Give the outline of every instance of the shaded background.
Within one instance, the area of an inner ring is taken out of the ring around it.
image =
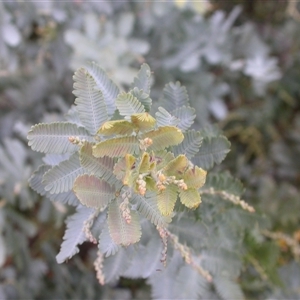
[[[216,124],[232,142],[232,149],[225,161],[214,170],[228,170],[243,182],[246,187],[244,197],[258,212],[267,216],[271,225],[273,235],[268,235],[261,243],[249,241],[244,245],[253,254],[240,279],[240,283],[248,299],[300,299],[300,268],[298,262],[300,251],[300,192],[300,116],[299,112],[300,72],[300,4],[296,1],[233,0],[229,1],[148,1],[94,2],[75,0],[68,2],[30,2],[7,1],[0,3],[0,265],[0,299],[111,299],[150,298],[150,289],[144,281],[122,279],[113,285],[102,287],[97,282],[92,265],[91,253],[96,250],[88,242],[82,245],[79,254],[66,264],[58,265],[55,259],[62,239],[65,218],[70,212],[69,208],[40,197],[28,187],[28,179],[41,161],[41,156],[31,151],[27,145],[26,136],[30,126],[36,123],[61,120],[74,100],[72,74],[79,67],[92,60],[98,62],[122,89],[126,89],[143,62],[147,62],[152,69],[154,78],[151,97],[158,107],[162,89],[167,82],[178,80],[187,88],[192,106],[196,108],[197,118],[193,127],[202,128],[208,124]]]

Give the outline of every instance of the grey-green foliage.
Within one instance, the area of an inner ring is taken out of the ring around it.
[[[146,278],[151,286],[153,298],[188,298],[203,297],[209,293],[213,294],[213,288],[222,299],[242,298],[242,291],[236,281],[240,274],[243,262],[242,247],[242,238],[246,230],[260,219],[255,215],[247,220],[247,226],[236,226],[246,212],[227,201],[234,197],[236,206],[243,201],[239,198],[242,192],[241,183],[227,174],[216,174],[209,177],[206,184],[196,192],[202,196],[202,204],[197,203],[192,212],[183,207],[185,200],[174,209],[166,197],[166,208],[161,206],[158,202],[155,186],[145,183],[150,190],[145,192],[135,185],[132,163],[132,159],[139,159],[140,148],[132,147],[136,141],[136,134],[143,138],[150,136],[154,143],[148,147],[159,159],[155,164],[164,166],[164,172],[173,172],[180,168],[185,154],[188,158],[196,159],[196,163],[208,170],[223,160],[228,152],[230,145],[226,138],[215,128],[206,128],[200,131],[188,129],[195,117],[194,112],[189,106],[189,99],[185,88],[178,83],[170,83],[164,88],[162,104],[174,108],[169,112],[161,107],[156,114],[159,121],[156,126],[144,109],[152,102],[140,100],[130,93],[121,92],[117,97],[114,93],[114,83],[107,78],[101,67],[94,63],[92,72],[87,68],[82,68],[75,72],[75,84],[76,106],[69,111],[68,118],[72,117],[72,123],[65,122],[34,125],[28,133],[29,144],[34,150],[47,153],[45,164],[34,173],[30,180],[31,187],[37,192],[63,204],[68,202],[77,207],[77,212],[66,220],[67,227],[59,254],[55,257],[60,264],[75,255],[79,250],[78,246],[86,240],[98,244],[98,252],[95,266],[99,283],[113,282],[122,276],[132,278]],[[148,93],[151,80],[149,65],[143,64],[132,85],[132,89],[146,88]],[[108,121],[101,117],[112,103],[105,100],[109,98],[114,99],[119,114],[125,119]],[[196,184],[197,190],[204,182],[199,184],[192,174],[197,171],[205,178],[206,171],[192,167],[194,171],[187,178],[187,184]],[[123,137],[117,127],[108,127],[123,124],[129,127]],[[181,141],[180,128],[184,133],[185,140],[178,146],[168,147]],[[147,163],[140,160],[139,169],[148,170]],[[50,153],[63,153],[62,160],[56,157]],[[116,137],[106,137],[106,133],[112,134],[116,132]],[[65,195],[64,199],[52,195]],[[167,151],[173,151],[179,160],[174,159],[175,155]],[[140,126],[140,134],[135,126]],[[166,267],[162,264],[161,260],[166,262]],[[73,146],[67,148],[67,142]],[[169,121],[178,120],[176,124]],[[59,136],[60,143],[55,142]],[[169,197],[173,196],[170,189]],[[227,213],[221,213],[225,208]],[[142,90],[149,98],[149,94]]]

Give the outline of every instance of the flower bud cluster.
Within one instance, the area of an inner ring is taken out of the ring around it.
[[[129,191],[125,191],[121,196],[123,201],[120,205],[119,207],[122,213],[122,217],[125,219],[126,223],[130,224],[131,221],[131,217],[129,205],[129,199],[131,195]]]
[[[140,195],[144,196],[146,192],[146,182],[143,177],[144,177],[143,174],[139,174],[138,179],[137,178],[136,182],[138,185],[138,191]]]
[[[170,176],[166,177],[163,173],[159,172],[157,178],[156,185],[159,191],[166,189],[166,185],[168,185],[171,183],[175,184],[176,185],[181,189],[183,190],[187,190],[188,187],[187,186],[183,179],[178,180],[177,181],[175,176]]]
[[[87,141],[84,139],[81,140],[79,137],[75,136],[71,136],[68,138],[69,142],[71,142],[73,144],[81,146]]]
[[[146,151],[148,147],[152,145],[153,144],[153,140],[150,138],[146,138],[142,140],[140,140],[140,149],[144,151]]]

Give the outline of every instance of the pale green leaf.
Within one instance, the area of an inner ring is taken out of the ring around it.
[[[121,184],[117,179],[113,173],[113,170],[115,163],[113,159],[107,156],[95,158],[97,157],[93,156],[92,149],[92,144],[88,143],[86,143],[81,147],[80,152],[80,161],[81,165],[89,174],[94,175],[105,180],[106,181],[111,185],[115,185],[117,187]]]
[[[109,231],[111,236],[113,240],[116,244],[126,246],[136,243],[140,240],[141,236],[141,228],[138,215],[136,211],[130,211],[131,219],[130,223],[126,222],[125,218],[124,218],[120,209],[121,199],[117,198],[117,199],[109,204],[108,213],[108,221]]]
[[[159,210],[163,216],[171,216],[174,209],[177,198],[177,187],[174,185],[167,185],[165,189],[159,192],[157,196],[157,203]]]
[[[158,107],[158,111],[155,114],[157,122],[157,126],[159,127],[168,126],[177,126],[177,125],[180,121],[178,118],[171,114],[165,109],[162,107]]]
[[[120,245],[118,245],[113,241],[109,232],[108,226],[106,222],[99,237],[99,241],[98,246],[99,250],[106,256],[104,257],[110,257],[108,256],[115,255],[120,249]]]
[[[131,115],[131,122],[136,125],[139,129],[140,131],[144,131],[152,129],[155,126],[156,122],[155,118],[152,117],[149,113],[145,112],[144,113],[140,113]]]
[[[135,125],[128,121],[124,120],[114,120],[112,121],[108,121],[103,124],[98,131],[99,134],[106,135],[131,135],[137,128]]]
[[[119,111],[120,115],[126,117],[124,118],[130,120],[131,116],[131,115],[145,112],[145,111],[144,107],[139,100],[130,93],[121,92],[118,96],[116,100],[116,105]]]
[[[44,186],[42,183],[43,177],[45,173],[51,169],[51,166],[44,165],[40,165],[38,169],[33,173],[29,179],[29,186],[36,192],[42,196],[46,195],[47,191],[46,191]]]
[[[126,155],[128,153],[132,154],[136,154],[140,152],[139,146],[139,142],[138,142],[136,137],[132,136],[128,137],[123,137],[111,139],[100,142],[97,144],[93,146],[93,155],[96,157],[102,157],[106,156],[113,157],[122,157]]]
[[[196,208],[200,205],[201,201],[201,198],[199,193],[197,189],[193,188],[189,188],[186,190],[180,190],[179,193],[180,200],[182,204],[191,209],[195,209]]]
[[[201,188],[205,183],[206,179],[206,176],[207,172],[197,166],[195,166],[190,168],[184,173],[183,178],[184,181],[189,188],[191,187],[197,189]]]
[[[195,117],[196,119],[195,109],[190,107],[183,106],[178,108],[177,108],[171,112],[172,115],[178,119],[179,119],[179,121],[176,125],[177,127],[183,131],[189,129],[194,122]]]
[[[131,86],[132,89],[137,88],[140,90],[144,90],[142,91],[149,95],[150,94],[151,78],[151,71],[149,65],[145,63],[143,63],[137,75],[134,79],[134,81]]]
[[[166,175],[171,176],[182,177],[189,164],[189,162],[185,155],[179,155],[171,161],[164,167],[163,172]]]
[[[80,120],[84,126],[92,135],[96,134],[98,129],[108,118],[106,105],[101,90],[94,88],[96,87],[96,83],[94,79],[84,68],[80,68],[80,69],[76,71],[73,77],[74,81],[75,81],[73,94],[77,97],[75,101],[76,107],[79,113]]]
[[[175,158],[174,154],[165,150],[163,150],[155,152],[155,156],[154,157],[156,162],[156,166],[157,170],[160,170],[166,166],[169,162]]]
[[[76,195],[82,204],[88,207],[97,209],[101,209],[105,208],[110,201],[115,198],[115,190],[106,182],[93,175],[84,174],[77,177],[74,183],[73,189]]]
[[[182,143],[177,146],[173,147],[173,151],[176,156],[180,154],[184,154],[189,159],[190,159],[199,151],[202,141],[202,137],[200,132],[193,130],[189,130],[183,133],[185,138],[184,139]]]
[[[157,201],[157,197],[155,192],[146,192],[146,196],[141,196],[136,194],[132,197],[131,201],[132,201],[136,204],[136,208],[138,212],[156,226],[162,227],[162,228],[167,226],[167,224],[171,222],[171,220],[170,216],[163,216],[159,210],[158,208]]]
[[[180,82],[177,81],[176,83],[171,82],[167,84],[163,90],[163,95],[162,104],[164,108],[168,111],[172,111],[176,108],[178,108],[185,105],[185,106],[189,106],[189,99],[186,88],[183,86],[181,86]]]
[[[82,208],[78,208],[77,212],[73,215],[67,218],[66,222],[67,226],[63,239],[64,240],[61,246],[60,251],[57,255],[56,259],[59,264],[64,262],[65,260],[69,259],[77,253],[79,252],[78,245],[82,244],[87,239],[83,230],[85,224],[84,223],[89,217],[93,212],[93,210],[85,207],[80,207]]]
[[[218,136],[220,137],[213,137],[211,138],[207,137],[203,139],[202,144],[199,151],[192,159],[193,163],[206,170],[211,169],[215,164],[219,164],[223,161],[227,154],[230,150],[230,143],[227,138],[223,136]]]
[[[75,152],[69,159],[62,162],[58,165],[53,167],[53,168],[46,172],[43,178],[43,183],[45,186],[45,190],[50,192],[50,194],[56,194],[69,191],[72,189],[74,181],[76,177],[84,173],[84,168],[82,168],[80,164],[78,152]]]
[[[39,124],[32,126],[28,134],[29,146],[35,151],[46,153],[56,153],[60,154],[68,152],[73,152],[77,150],[78,146],[73,144],[69,141],[69,137],[72,136],[78,137],[80,139],[91,140],[90,135],[86,129],[82,127],[78,127],[74,124],[69,123],[65,122],[55,122],[57,123],[43,124]]]
[[[65,192],[64,192],[57,194],[50,194],[50,192],[45,190],[45,187],[43,183],[42,184],[44,174],[49,170],[51,169],[51,166],[41,165],[33,174],[30,178],[29,180],[29,184],[31,188],[41,195],[46,197],[55,202],[60,202],[61,204],[65,204],[74,206],[78,206],[79,205],[79,201],[75,195],[72,190]]]
[[[162,150],[167,147],[177,145],[182,142],[184,137],[182,133],[178,128],[171,126],[164,126],[166,127],[161,127],[156,130],[151,131],[146,133],[141,136],[141,138],[146,139],[144,138],[149,138],[153,141],[152,145],[148,148],[149,151],[153,150],[155,151]]]
[[[114,113],[116,108],[115,104],[115,100],[117,96],[119,93],[119,89],[115,83],[108,77],[106,72],[97,64],[93,62],[86,67],[88,71],[93,77],[97,85],[98,89],[102,92],[107,109],[108,116],[111,117]]]
[[[148,96],[150,95],[146,93],[142,90],[136,87],[129,91],[133,96],[139,100],[144,107],[147,112],[149,112],[151,108],[152,104],[152,99]]]
[[[106,258],[103,263],[103,273],[105,277],[105,283],[114,282],[118,279],[125,270],[129,267],[131,260],[131,259],[126,250],[128,250],[123,247],[120,247],[119,251],[114,255],[112,255]]]

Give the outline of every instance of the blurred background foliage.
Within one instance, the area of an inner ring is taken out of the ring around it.
[[[228,170],[245,184],[244,198],[269,220],[271,229],[255,239],[245,237],[244,244],[245,265],[239,280],[247,299],[300,299],[300,293],[300,212],[300,110],[300,4],[296,1],[235,0],[193,1],[109,1],[101,3],[77,0],[66,2],[51,1],[39,2],[9,0],[0,3],[0,293],[0,299],[142,299],[149,298],[149,288],[144,281],[121,279],[110,286],[100,287],[93,270],[91,255],[95,249],[88,243],[82,244],[80,254],[64,265],[57,265],[55,258],[62,238],[65,217],[70,212],[69,208],[40,197],[28,187],[28,179],[42,158],[28,148],[26,138],[28,130],[34,123],[61,120],[74,100],[72,93],[72,75],[75,69],[92,60],[98,62],[122,89],[126,89],[143,62],[147,62],[153,71],[154,80],[151,95],[155,105],[159,105],[161,90],[167,82],[179,80],[187,89],[191,102],[197,113],[195,128],[201,128],[208,124],[216,124],[232,142],[231,151],[226,159],[215,171]]]

